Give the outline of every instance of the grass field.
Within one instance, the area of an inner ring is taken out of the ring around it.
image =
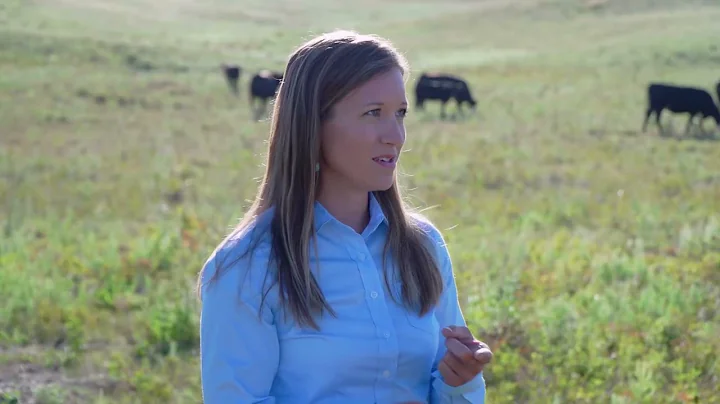
[[[715,0],[484,0],[339,2],[328,0],[289,1],[232,0],[0,0],[0,403],[129,403],[199,403],[198,306],[192,291],[198,269],[254,195],[269,123],[252,121],[246,94],[248,73],[242,77],[241,98],[231,96],[219,71],[221,62],[237,62],[250,72],[262,68],[282,69],[289,51],[311,35],[339,27],[388,36],[405,54],[413,67],[409,91],[422,70],[438,70],[465,76],[479,104],[476,113],[441,121],[437,104],[425,112],[410,110],[401,180],[412,203],[427,210],[449,242],[466,317],[475,335],[491,344],[496,357],[486,372],[489,403],[720,403],[720,132],[705,121],[709,135],[683,134],[686,116],[663,117],[670,130],[661,136],[654,125],[641,134],[647,82],[663,80],[713,89],[720,76],[720,5]]]

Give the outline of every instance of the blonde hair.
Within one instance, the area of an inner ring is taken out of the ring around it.
[[[271,259],[276,265],[272,278],[279,290],[280,302],[294,317],[299,324],[319,329],[314,317],[326,311],[335,314],[325,299],[310,269],[309,260],[311,240],[315,240],[314,216],[314,203],[317,195],[320,175],[315,168],[321,156],[320,127],[335,104],[353,90],[379,74],[399,67],[405,76],[409,69],[407,61],[387,40],[374,35],[362,35],[352,31],[341,30],[320,35],[304,43],[290,55],[274,104],[265,172],[254,201],[233,233],[238,234],[250,228],[254,220],[262,213],[274,207],[269,229],[271,233]],[[373,192],[389,222],[388,236],[384,249],[384,257],[390,251],[397,267],[402,286],[402,304],[424,315],[436,304],[443,290],[443,280],[428,243],[430,241],[421,221],[409,212],[396,182],[387,190]],[[385,271],[385,284],[390,286],[388,275]]]

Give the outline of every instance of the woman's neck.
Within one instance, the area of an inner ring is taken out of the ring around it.
[[[332,192],[326,187],[321,187],[319,194],[317,199],[332,216],[342,223],[350,227],[358,233],[362,233],[369,221],[368,196],[367,192],[360,192],[338,191]]]

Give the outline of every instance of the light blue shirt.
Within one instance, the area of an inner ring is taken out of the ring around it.
[[[369,403],[394,404],[410,401],[429,403],[485,403],[485,383],[482,373],[465,385],[454,387],[445,384],[436,366],[446,350],[441,329],[449,325],[466,325],[458,301],[451,261],[440,232],[427,220],[423,221],[426,232],[433,241],[445,283],[445,291],[433,312],[420,317],[395,303],[386,291],[381,260],[388,222],[374,196],[370,194],[370,222],[361,234],[335,219],[319,202],[315,203],[315,228],[317,233],[320,270],[315,269],[316,257],[311,255],[311,267],[324,294],[337,316],[327,315],[318,320],[320,331],[298,327],[291,316],[285,317],[279,305],[277,286],[272,287],[265,300],[261,318],[258,313],[266,279],[270,246],[269,233],[265,231],[253,255],[237,260],[251,242],[249,236],[232,237],[212,254],[207,262],[201,290],[202,304],[200,332],[202,389],[205,404],[233,404],[248,403],[281,404]],[[224,260],[237,261],[210,284],[205,283],[216,270],[215,262]],[[255,219],[253,230],[268,230],[273,208]],[[392,282],[394,288],[400,288],[399,282]]]

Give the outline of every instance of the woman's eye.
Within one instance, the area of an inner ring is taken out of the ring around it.
[[[407,109],[403,108],[404,109],[401,109],[397,112],[398,116],[403,118],[406,117],[408,112]]]
[[[380,116],[380,112],[381,112],[379,108],[368,111],[368,112],[365,113],[365,115],[376,116]]]

